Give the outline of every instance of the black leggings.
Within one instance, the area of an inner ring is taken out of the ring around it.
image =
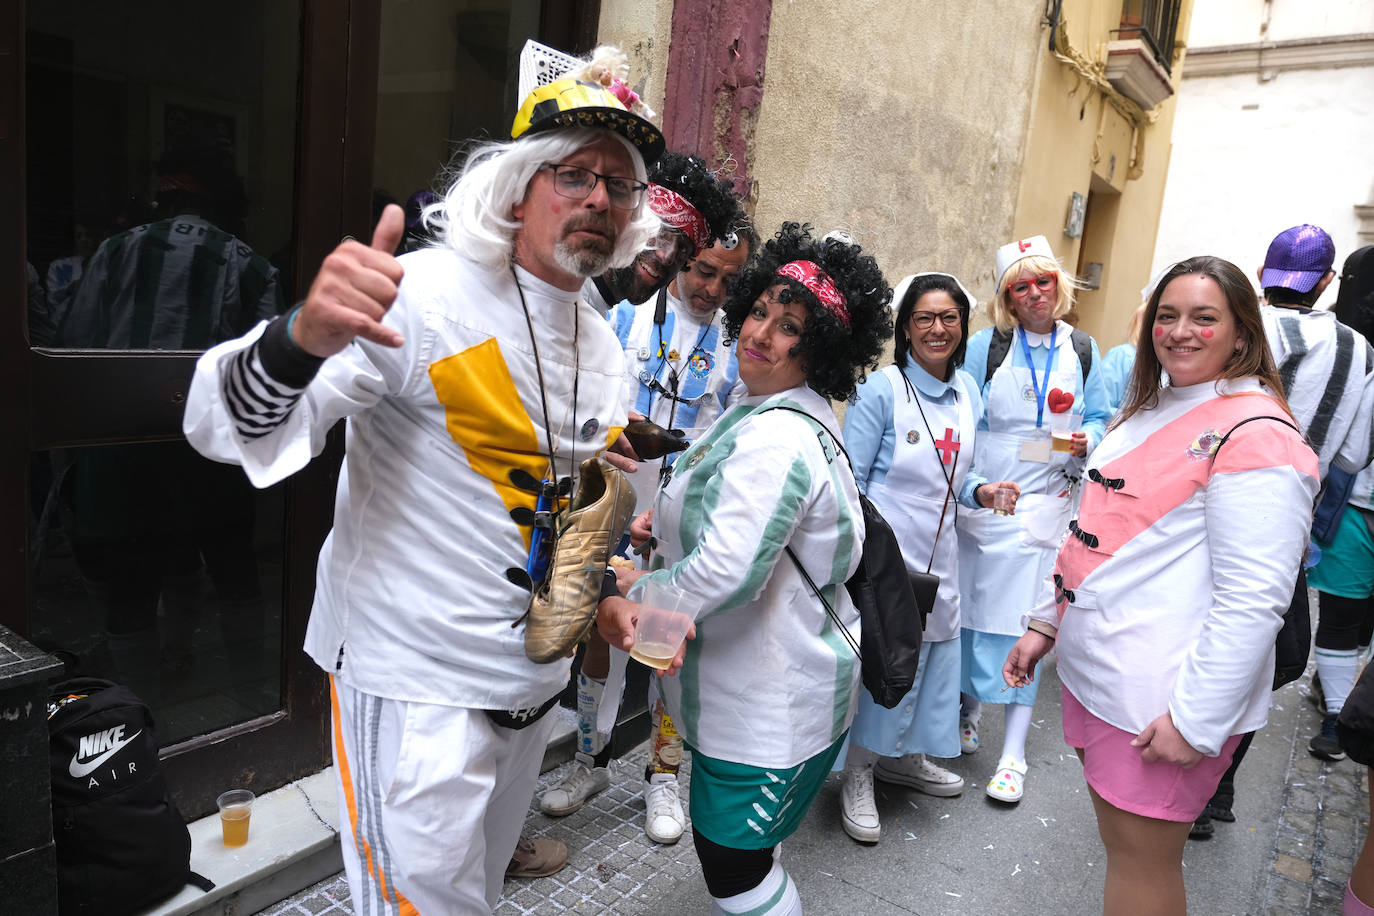
[[[706,838],[694,826],[693,831],[695,846],[709,892],[713,898],[723,899],[749,891],[761,884],[773,867],[773,848],[754,850],[737,849],[719,845]]]
[[[1374,631],[1374,617],[1371,613],[1371,600],[1367,598],[1347,598],[1319,591],[1318,622],[1314,641],[1317,647],[1332,650],[1356,650],[1359,646],[1369,644],[1371,631]]]

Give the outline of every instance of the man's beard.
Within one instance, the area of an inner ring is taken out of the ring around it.
[[[605,272],[613,254],[617,233],[613,223],[607,218],[591,216],[567,225],[562,236],[555,245],[554,257],[560,268],[583,278],[597,276]],[[568,236],[581,229],[595,229],[605,233],[610,237],[603,239],[588,238],[576,245],[568,241]]]
[[[639,254],[631,265],[613,270],[601,275],[601,279],[612,293],[615,301],[625,300],[637,305],[647,301],[671,281],[673,274],[666,273],[650,284],[639,272],[639,264],[645,264],[650,271],[664,271],[663,265],[659,263],[652,250],[646,250]]]

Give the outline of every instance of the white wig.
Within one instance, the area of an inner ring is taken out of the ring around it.
[[[635,179],[648,181],[643,157],[630,141],[614,133],[600,129],[574,128],[550,130],[513,141],[487,143],[476,146],[440,201],[423,209],[423,222],[430,228],[436,246],[453,248],[462,255],[493,268],[509,267],[520,222],[513,215],[513,207],[524,199],[537,168],[571,155],[608,136],[616,138],[631,154]],[[661,222],[642,199],[614,248],[608,269],[627,266],[657,235]]]

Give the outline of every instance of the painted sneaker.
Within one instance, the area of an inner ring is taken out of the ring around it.
[[[660,773],[651,776],[645,787],[646,820],[644,833],[654,842],[667,845],[678,842],[686,828],[686,819],[680,800],[679,784],[676,774]]]
[[[868,766],[852,766],[845,769],[841,796],[842,808],[842,826],[846,833],[856,841],[864,843],[877,843],[880,838],[880,822],[875,800],[873,768]]]
[[[581,464],[579,488],[555,542],[547,581],[532,594],[526,621],[525,652],[532,661],[543,663],[570,656],[592,627],[608,560],[634,513],[636,496],[627,476],[600,457],[589,458]]]
[[[960,718],[960,747],[961,753],[966,755],[975,753],[979,748],[978,725],[978,718]]]
[[[580,809],[588,799],[607,788],[610,783],[608,768],[596,766],[589,755],[577,751],[572,766],[560,781],[545,791],[539,801],[541,811],[551,816],[566,816]]]
[[[897,758],[880,757],[874,765],[874,774],[876,778],[885,782],[908,786],[929,795],[941,797],[952,797],[960,795],[965,787],[963,778],[950,771],[931,763],[924,754],[910,754]]]
[[[986,794],[996,800],[1009,803],[1019,802],[1024,794],[1024,782],[1028,767],[1025,761],[1018,761],[1008,756],[1003,756],[999,762],[997,770],[986,787]]]

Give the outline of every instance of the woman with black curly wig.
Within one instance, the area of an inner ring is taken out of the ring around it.
[[[861,695],[847,752],[841,810],[843,828],[855,840],[872,844],[880,839],[880,823],[874,795],[874,778],[945,798],[961,794],[965,780],[928,759],[960,756],[959,717],[961,658],[957,536],[954,527],[959,503],[970,509],[995,506],[995,495],[1004,490],[1012,503],[1020,488],[1012,481],[991,482],[971,470],[977,421],[983,410],[976,382],[959,372],[967,342],[969,314],[976,301],[956,278],[943,272],[909,276],[898,285],[893,364],[864,380],[845,416],[844,431],[858,484],[894,527],[908,570],[938,574],[941,583],[926,625],[915,683],[897,707],[887,710]]]
[[[839,425],[827,399],[848,399],[866,369],[874,366],[891,325],[887,306],[891,293],[875,261],[844,239],[815,240],[806,226],[788,222],[737,279],[725,308],[724,324],[736,345],[743,394],[676,462],[651,511],[637,519],[631,533],[638,542],[653,536],[652,568],[629,594],[637,598],[645,581],[666,583],[705,600],[695,639],[688,641],[680,677],[661,679],[668,710],[694,757],[689,804],[696,848],[717,913],[801,913],[796,886],[773,856],[775,847],[798,827],[838,754],[853,716],[860,678],[859,663],[785,548],[825,593],[846,629],[857,639],[858,615],[843,586],[859,562],[864,534],[858,491],[847,463],[838,453]],[[611,598],[601,604],[598,625],[612,644],[630,648],[638,603]]]

